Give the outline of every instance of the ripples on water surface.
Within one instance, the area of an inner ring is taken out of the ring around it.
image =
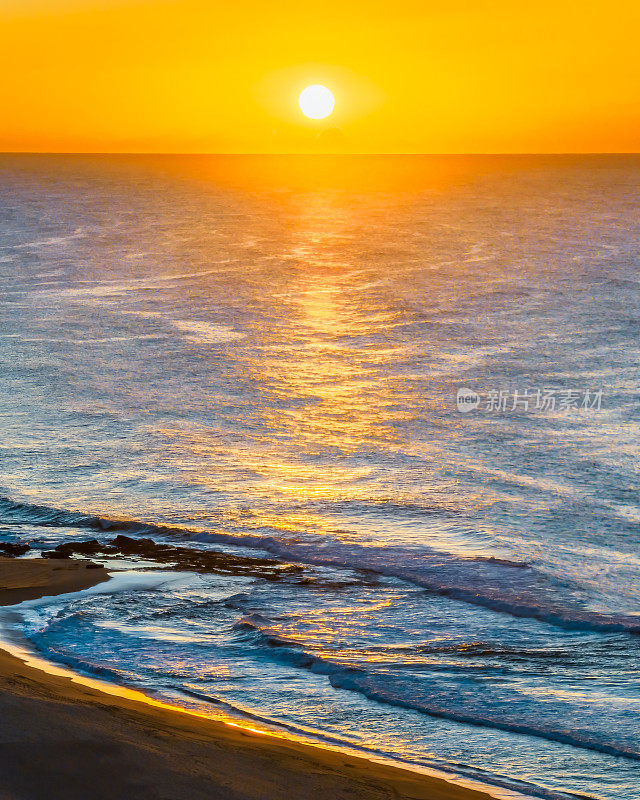
[[[542,794],[573,793],[611,800],[640,799],[638,658],[640,621],[638,469],[640,161],[634,158],[256,157],[174,158],[1,158],[2,485],[0,537],[45,546],[96,537],[106,543],[118,532],[225,554],[210,569],[169,573],[161,585],[31,609],[24,623],[35,645],[55,658],[202,708],[225,707],[296,729],[423,764],[443,764]],[[547,387],[604,392],[601,411],[456,412],[455,393],[462,385],[480,392]]]

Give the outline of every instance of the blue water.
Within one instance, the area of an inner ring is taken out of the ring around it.
[[[640,694],[637,671],[640,624],[640,508],[638,503],[640,260],[640,159],[630,157],[182,158],[4,157],[0,160],[1,460],[0,541],[26,541],[37,551],[72,539],[110,541],[118,533],[227,554],[228,568],[168,573],[159,585],[55,602],[27,613],[23,628],[34,645],[49,657],[200,709],[222,709],[423,766],[433,764],[547,797],[575,795],[612,800],[640,799]],[[556,399],[556,408],[512,407],[513,393],[548,389]],[[599,407],[562,407],[567,392],[602,392]],[[477,410],[458,412],[455,395],[464,386],[483,397]],[[167,564],[121,558],[108,562],[116,569],[167,570]],[[486,398],[500,389],[510,398],[504,410],[492,411]]]

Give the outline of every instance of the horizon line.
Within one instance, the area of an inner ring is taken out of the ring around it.
[[[25,156],[29,155],[46,156],[59,156],[63,155],[72,156],[257,156],[266,157],[289,156],[351,157],[356,156],[404,156],[408,157],[465,156],[499,157],[544,156],[640,156],[640,151],[545,151],[481,152],[462,151],[458,152],[325,152],[257,152],[249,151],[243,152],[183,151],[90,151],[9,150],[5,151],[0,150],[0,156]]]

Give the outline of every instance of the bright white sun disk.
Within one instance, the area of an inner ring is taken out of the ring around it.
[[[298,100],[301,111],[306,116],[312,119],[323,119],[331,114],[335,105],[335,99],[333,94],[326,86],[315,84],[306,87],[301,93]]]

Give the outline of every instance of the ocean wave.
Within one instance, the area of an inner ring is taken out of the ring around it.
[[[423,547],[416,549],[398,546],[369,546],[343,542],[328,538],[291,541],[267,535],[235,534],[218,531],[200,531],[185,527],[153,524],[131,519],[121,520],[14,501],[7,497],[0,497],[0,522],[25,525],[76,528],[104,533],[115,532],[136,536],[172,538],[177,536],[191,544],[233,546],[260,550],[278,559],[293,563],[344,569],[399,579],[441,596],[518,617],[535,619],[554,626],[571,630],[640,633],[640,616],[590,611],[581,606],[582,598],[577,590],[573,591],[526,563],[482,556],[464,557]]]
[[[391,763],[408,765],[415,769],[416,762],[405,759],[394,753],[392,756],[385,752],[374,750],[351,742],[338,736],[328,734],[304,726],[296,725],[262,714],[253,713],[237,705],[229,703],[207,692],[183,687],[180,691],[187,696],[224,709],[232,715],[270,727],[287,731],[295,735],[305,737],[311,736],[313,740],[355,751],[365,756],[380,756]],[[461,763],[453,764],[434,758],[421,760],[419,765],[443,773],[441,777],[454,775],[469,779],[480,784],[472,788],[486,790],[490,786],[496,789],[508,789],[507,797],[514,798],[513,792],[517,792],[516,798],[535,797],[547,800],[592,800],[591,796],[552,791],[540,786],[503,775],[492,773],[477,767],[472,767]],[[501,793],[495,796],[503,797]]]
[[[76,653],[52,645],[48,637],[51,624],[56,625],[59,620],[55,618],[29,637],[37,652],[83,676],[108,681],[120,686],[139,688],[153,698],[170,703],[176,703],[176,696],[183,699],[180,704],[190,709],[194,708],[193,700],[197,710],[202,710],[202,704],[208,709],[222,712],[227,718],[256,723],[274,731],[286,731],[305,740],[355,751],[365,757],[380,757],[393,763],[403,764],[415,769],[415,761],[364,746],[306,725],[295,724],[264,713],[258,713],[223,699],[197,685],[184,684],[173,688],[170,697],[158,687],[150,687],[148,676],[146,682],[142,683],[137,672],[113,666],[109,661],[102,663],[94,658],[88,659]],[[512,792],[518,792],[518,796],[541,798],[545,800],[592,799],[585,796],[552,791],[533,784],[464,764],[451,763],[434,758],[420,760],[417,765],[442,772],[441,777],[458,776],[482,784],[476,788],[492,787],[508,790],[507,797],[512,797]],[[78,623],[83,624],[83,613],[81,609],[69,615],[63,615],[63,620],[68,621],[69,616],[74,617]],[[253,622],[257,624],[259,615],[252,615]]]
[[[492,703],[486,711],[471,697],[457,690],[448,693],[438,686],[437,679],[429,681],[428,690],[417,691],[414,683],[389,673],[341,663],[305,651],[295,642],[279,634],[272,621],[260,614],[251,613],[242,617],[235,626],[238,631],[246,630],[261,640],[264,649],[271,652],[271,657],[295,667],[326,676],[333,687],[359,693],[371,700],[456,722],[539,738],[615,756],[640,761],[640,748],[623,742],[613,742],[600,739],[588,728],[561,727],[545,721],[542,714],[536,714],[535,706],[530,708],[530,714],[519,718],[517,710],[512,711],[510,704],[500,707]]]
[[[233,717],[257,723],[265,727],[288,732],[304,739],[348,749],[366,757],[375,756],[395,765],[407,765],[415,770],[416,762],[401,757],[396,753],[390,755],[385,752],[358,745],[344,738],[305,726],[292,724],[265,714],[258,714],[224,700],[200,688],[184,686],[180,690],[180,694],[192,699],[223,710]],[[594,800],[589,796],[552,791],[534,784],[459,763],[453,764],[433,758],[420,760],[418,766],[437,771],[438,777],[459,776],[478,783],[474,788],[486,791],[488,787],[507,790],[508,794],[497,793],[495,797],[522,798],[541,798],[541,800]]]

